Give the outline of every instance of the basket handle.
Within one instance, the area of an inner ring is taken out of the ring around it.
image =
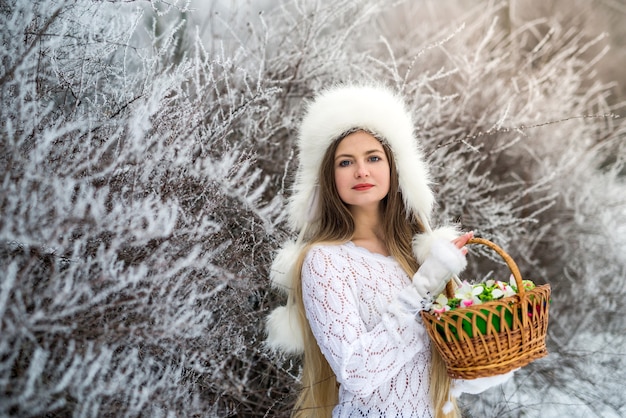
[[[520,297],[524,296],[525,292],[520,271],[517,265],[510,255],[507,253],[500,247],[494,243],[486,239],[482,238],[471,238],[467,244],[479,244],[484,245],[494,250],[504,260],[511,272],[515,279],[517,286],[517,290]]]

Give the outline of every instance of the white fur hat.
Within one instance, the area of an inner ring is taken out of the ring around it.
[[[300,159],[292,196],[289,203],[289,220],[294,231],[301,231],[307,223],[315,220],[319,202],[316,198],[316,189],[319,182],[319,168],[327,148],[343,134],[353,129],[363,129],[383,138],[393,151],[399,178],[399,185],[406,207],[427,224],[434,200],[430,186],[430,175],[418,142],[413,134],[414,130],[412,118],[401,98],[384,87],[364,86],[340,86],[323,91],[309,106],[302,122],[297,143]]]
[[[426,234],[415,237],[413,249],[417,259],[421,264],[428,254],[433,237],[453,238],[458,234],[454,228],[442,228],[434,232],[430,228],[430,215],[435,200],[430,187],[430,175],[420,146],[415,136],[412,118],[401,97],[385,87],[366,85],[341,85],[323,91],[309,105],[301,125],[297,143],[299,159],[299,164],[288,208],[290,227],[301,236],[297,242],[289,241],[281,248],[274,260],[270,273],[272,285],[288,292],[292,287],[292,281],[300,279],[294,277],[293,265],[302,249],[302,238],[309,227],[317,222],[319,199],[317,192],[319,181],[319,169],[326,151],[333,142],[351,130],[362,129],[374,134],[386,142],[392,150],[397,169],[399,186],[407,211],[419,218],[426,230]],[[303,342],[297,319],[296,306],[290,300],[286,307],[279,307],[270,314],[267,321],[268,347],[288,352],[302,352]]]

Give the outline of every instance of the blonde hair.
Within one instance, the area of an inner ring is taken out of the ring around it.
[[[298,311],[298,319],[303,330],[304,354],[302,376],[302,388],[292,413],[293,418],[315,418],[330,417],[333,409],[338,403],[338,384],[334,373],[320,349],[312,333],[305,315],[302,293],[301,273],[305,255],[312,246],[319,243],[343,243],[351,239],[354,232],[354,221],[348,208],[340,198],[334,180],[334,155],[341,140],[357,130],[352,130],[343,134],[328,147],[319,170],[319,189],[321,206],[319,223],[297,259],[294,271],[294,285],[289,297],[291,302],[296,304]],[[390,166],[390,188],[388,194],[381,202],[383,225],[385,236],[395,238],[386,242],[387,250],[398,261],[409,277],[415,273],[419,266],[413,254],[411,243],[414,234],[424,233],[424,227],[415,216],[409,216],[403,202],[398,183],[398,175],[391,149],[384,140],[369,132],[381,142]],[[431,356],[430,389],[431,398],[435,409],[435,418],[454,418],[460,416],[456,404],[452,399],[453,411],[447,414],[443,414],[443,405],[451,400],[449,396],[450,382],[444,363],[437,351],[433,347]]]

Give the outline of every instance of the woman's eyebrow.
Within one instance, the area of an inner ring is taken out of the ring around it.
[[[353,158],[355,157],[351,154],[341,154],[337,156],[336,155],[335,160],[336,160],[340,158]],[[367,151],[363,154],[368,155],[375,153],[383,153],[383,150],[376,149],[372,149],[372,150]]]

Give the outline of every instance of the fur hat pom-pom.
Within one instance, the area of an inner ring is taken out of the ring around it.
[[[292,286],[293,274],[293,269],[297,259],[301,250],[301,246],[294,241],[287,241],[277,253],[273,261],[270,271],[270,279],[272,286],[285,292],[289,292]]]
[[[304,343],[302,335],[302,331],[297,318],[298,313],[295,305],[289,304],[290,305],[277,307],[268,315],[266,323],[266,329],[267,333],[266,346],[275,351],[282,351],[289,354],[301,354],[304,350]]]
[[[434,242],[441,239],[448,241],[452,241],[461,235],[459,229],[453,226],[445,226],[436,229],[431,232],[427,233],[418,234],[413,237],[413,251],[419,264],[422,264],[429,256]]]

